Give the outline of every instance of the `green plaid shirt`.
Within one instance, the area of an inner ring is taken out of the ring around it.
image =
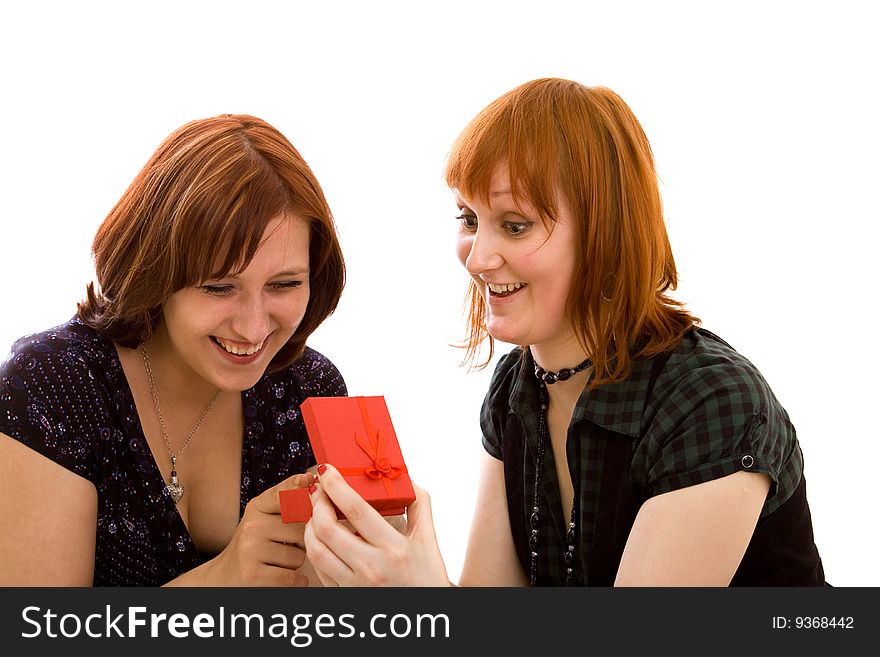
[[[752,543],[732,584],[800,583],[823,584],[821,561],[812,539],[812,528],[804,490],[802,454],[788,416],[757,369],[720,338],[701,328],[688,331],[677,350],[656,358],[635,361],[627,380],[583,392],[574,410],[568,432],[567,457],[574,488],[577,529],[574,582],[580,584],[612,586],[624,546],[640,505],[650,497],[745,470],[769,474],[772,483]],[[484,447],[492,456],[503,460],[513,538],[525,573],[529,574],[531,557],[527,546],[533,500],[538,424],[539,390],[530,353],[517,347],[499,361],[480,415]],[[563,516],[553,453],[546,445],[540,494],[541,522],[537,566],[537,585],[559,585],[565,582],[564,535],[569,520]],[[798,545],[782,548],[777,543],[787,541]]]

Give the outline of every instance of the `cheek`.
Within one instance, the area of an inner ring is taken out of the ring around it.
[[[167,331],[171,336],[175,336],[179,339],[185,339],[192,335],[202,333],[204,327],[209,321],[209,308],[202,308],[190,298],[176,298],[172,297],[165,305],[163,309],[163,318]]]
[[[568,316],[567,309],[568,302],[573,282],[573,271],[569,268],[560,268],[557,273],[556,280],[548,296],[549,300],[553,307],[552,311],[560,316]]]
[[[539,296],[544,302],[554,305],[564,305],[567,300],[573,277],[573,263],[563,253],[555,254],[536,252],[519,260],[514,267],[519,273],[527,275],[531,280],[533,284],[537,284],[541,290]]]
[[[473,237],[459,234],[456,243],[456,253],[461,265],[466,266],[466,262],[471,250]]]
[[[307,309],[310,296],[309,290],[299,290],[296,295],[296,299],[282,299],[277,303],[275,314],[279,319],[279,323],[293,331],[299,325],[303,318]]]

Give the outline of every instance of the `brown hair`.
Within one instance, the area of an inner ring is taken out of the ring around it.
[[[699,321],[666,293],[677,286],[677,273],[665,226],[652,151],[639,122],[624,101],[607,87],[589,87],[564,79],[538,79],[519,86],[492,102],[467,125],[452,147],[445,171],[446,183],[466,196],[488,202],[492,176],[499,163],[508,166],[513,199],[532,205],[551,230],[558,211],[556,200],[557,189],[565,196],[577,220],[577,262],[566,310],[581,343],[594,362],[593,387],[626,378],[633,358],[653,356],[677,347],[685,331]],[[466,361],[475,362],[480,344],[489,337],[489,358],[477,366],[484,367],[492,357],[494,343],[485,326],[485,302],[472,280],[468,292],[468,329]]]
[[[186,123],[167,137],[143,167],[97,231],[92,247],[100,293],[89,283],[85,300],[78,304],[78,317],[106,337],[132,349],[150,337],[162,317],[162,306],[174,292],[212,278],[243,271],[254,256],[267,224],[281,213],[291,213],[310,223],[310,296],[306,312],[295,333],[269,364],[272,371],[289,365],[302,354],[307,337],[335,310],[344,285],[344,263],[332,216],[319,183],[301,155],[279,131],[261,119],[246,115],[222,115]],[[218,272],[215,267],[218,257],[223,261]]]

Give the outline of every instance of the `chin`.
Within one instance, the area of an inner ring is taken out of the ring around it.
[[[219,377],[215,384],[218,388],[225,392],[242,392],[255,386],[266,370],[263,370],[257,375],[247,377],[243,376],[229,377]]]
[[[490,325],[486,327],[488,333],[494,340],[513,345],[524,345],[529,343],[522,341],[524,337],[522,333],[514,330],[506,329],[502,327],[494,327]]]
[[[240,392],[253,387],[265,373],[267,367],[252,367],[245,371],[243,367],[241,371],[230,371],[223,366],[219,367],[213,367],[205,372],[207,381],[224,392]]]

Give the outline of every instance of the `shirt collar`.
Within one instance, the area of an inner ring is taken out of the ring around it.
[[[613,431],[635,438],[641,434],[644,413],[652,369],[653,361],[649,359],[639,359],[632,362],[630,375],[621,382],[604,385],[592,390],[585,388],[578,401],[572,417],[572,424],[582,420],[586,420]],[[539,395],[539,385],[534,374],[534,362],[530,353],[527,349],[521,359],[521,366],[511,388],[509,400],[510,408],[523,418],[533,414],[538,405]]]

